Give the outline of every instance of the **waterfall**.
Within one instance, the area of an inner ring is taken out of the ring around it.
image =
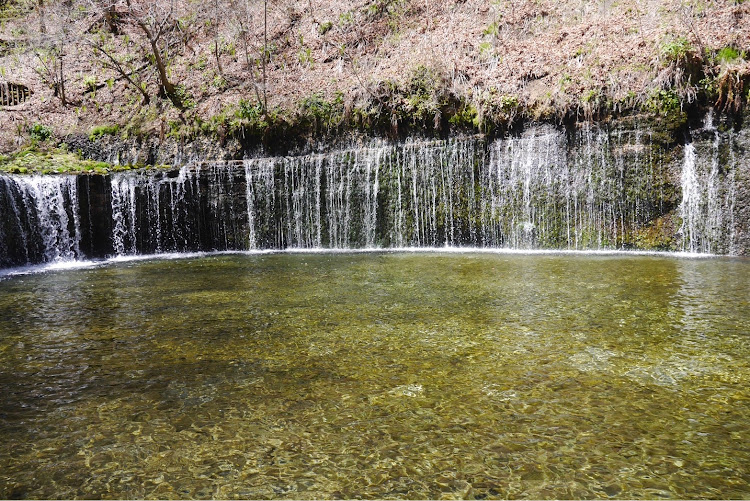
[[[735,215],[739,172],[741,168],[736,157],[737,151],[734,146],[735,136],[733,131],[728,132],[724,141],[718,129],[713,122],[713,115],[708,113],[703,128],[695,132],[703,140],[690,142],[685,145],[682,159],[680,180],[682,195],[679,210],[681,224],[678,234],[681,238],[681,249],[689,252],[712,253],[730,253],[736,250],[738,235]],[[722,163],[721,154],[727,155],[727,159]]]
[[[217,251],[252,248],[247,234],[247,225],[243,218],[250,213],[251,199],[240,201],[240,194],[246,197],[244,173],[240,173],[230,164],[217,162],[192,164],[175,171],[143,171],[136,173],[115,173],[111,178],[112,243],[115,254],[178,252],[202,250]]]
[[[0,266],[104,256],[172,252],[301,248],[388,248],[461,246],[520,249],[600,249],[659,248],[695,252],[750,253],[745,182],[748,176],[743,137],[733,131],[720,133],[709,118],[672,163],[650,130],[637,127],[614,129],[586,124],[572,131],[541,125],[505,138],[461,137],[442,140],[373,141],[336,150],[296,156],[248,158],[240,162],[192,162],[178,169],[129,171],[103,176],[44,176],[0,175]]]
[[[442,141],[408,141],[402,145],[382,144],[327,154],[245,161],[247,219],[250,223],[251,247],[281,248],[350,247],[472,246],[522,248],[620,248],[641,220],[652,215],[645,197],[652,186],[638,174],[627,180],[625,162],[645,148],[639,133],[623,142],[632,141],[611,155],[601,151],[609,147],[606,132],[585,130],[586,150],[570,158],[564,134],[550,127],[515,138],[492,141],[489,145],[477,137]],[[642,184],[636,190],[628,184],[634,181]],[[630,201],[628,195],[635,190],[637,195]]]
[[[114,176],[111,183],[112,217],[114,225],[112,232],[112,237],[114,250],[117,255],[134,254],[137,252],[136,241],[136,178],[132,177],[118,176]]]
[[[686,144],[684,150],[684,158],[682,166],[681,180],[682,192],[682,201],[680,207],[680,213],[682,220],[682,225],[678,233],[683,237],[682,244],[682,249],[691,252],[696,252],[698,251],[702,241],[699,224],[703,218],[700,218],[701,194],[696,173],[696,153],[693,144]]]
[[[17,176],[0,176],[0,215],[3,220],[0,236],[2,240],[0,247],[3,253],[0,257],[0,264],[7,265],[24,264],[28,262],[53,262],[77,259],[81,256],[80,244],[81,234],[77,185],[75,176]]]
[[[479,217],[475,192],[475,166],[482,144],[475,139],[446,141],[410,141],[402,145],[379,143],[362,148],[298,157],[288,157],[245,160],[243,165],[246,185],[247,220],[251,226],[249,233],[252,247],[277,248],[344,248],[429,246],[475,244],[476,221]],[[466,217],[453,219],[459,203],[467,206],[460,209]]]

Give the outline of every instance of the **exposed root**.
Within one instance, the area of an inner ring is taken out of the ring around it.
[[[742,109],[743,105],[743,101],[750,86],[750,70],[747,66],[741,67],[734,66],[725,69],[720,75],[717,80],[718,99],[715,104],[716,108],[726,113],[739,113]]]

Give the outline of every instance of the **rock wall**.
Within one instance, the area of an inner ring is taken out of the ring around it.
[[[505,138],[461,137],[442,140],[412,139],[397,142],[368,140],[300,155],[267,157],[259,155],[239,161],[212,160],[237,154],[216,145],[191,145],[193,152],[173,144],[168,148],[151,145],[149,158],[184,162],[181,167],[132,171],[108,175],[52,176],[0,175],[0,266],[125,254],[289,248],[381,248],[458,246],[561,249],[645,249],[740,255],[750,253],[750,131],[715,122],[711,114],[678,134],[666,134],[651,122],[635,117],[606,124],[582,124],[569,129],[539,124]],[[137,147],[113,143],[98,152],[105,156],[143,153]]]

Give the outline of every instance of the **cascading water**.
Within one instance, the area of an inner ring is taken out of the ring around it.
[[[698,224],[703,220],[700,216],[701,202],[701,195],[696,174],[696,153],[693,144],[686,144],[684,150],[684,158],[681,177],[682,195],[682,201],[680,207],[680,213],[682,220],[682,225],[678,233],[683,236],[682,246],[683,250],[691,252],[697,252],[703,240],[701,236],[701,229]]]
[[[8,266],[36,262],[52,262],[75,259],[81,257],[80,243],[81,237],[77,183],[76,176],[0,176],[0,216],[3,220],[0,230],[0,265]]]
[[[374,141],[364,146],[294,157],[255,158],[237,162],[195,162],[174,170],[152,170],[118,173],[107,176],[0,176],[0,266],[114,255],[169,252],[302,248],[388,248],[460,246],[526,249],[619,249],[658,245],[694,252],[748,253],[743,239],[746,232],[737,199],[743,175],[741,151],[733,146],[734,136],[719,133],[709,120],[693,142],[685,145],[679,165],[665,163],[663,155],[653,154],[652,133],[638,128],[609,131],[595,126],[584,126],[573,135],[552,127],[534,127],[519,135],[489,142],[479,137],[397,142]]]
[[[698,143],[690,142],[685,145],[681,169],[681,180],[682,197],[679,209],[681,224],[678,234],[681,238],[681,249],[688,252],[711,253],[729,253],[736,252],[737,224],[735,217],[739,167],[733,145],[735,132],[729,132],[723,146],[720,133],[713,122],[713,115],[709,114],[702,129],[696,131],[696,135],[706,137]],[[723,164],[721,160],[722,150],[728,157]]]
[[[252,246],[267,248],[325,248],[430,246],[472,244],[471,231],[466,230],[467,221],[454,218],[454,212],[460,209],[477,218],[476,202],[472,194],[476,184],[472,180],[481,144],[475,140],[444,142],[408,142],[402,145],[378,144],[369,147],[301,157],[245,160],[247,218],[252,224],[250,231]],[[468,198],[461,199],[468,189]]]
[[[115,253],[119,255],[128,254],[133,254],[137,252],[135,234],[136,236],[136,178],[132,177],[116,176],[111,180],[112,213],[114,226],[112,232],[112,238]]]
[[[116,253],[129,248],[118,241],[135,242],[142,233],[140,248],[147,247],[153,251],[184,250],[190,247],[183,235],[191,234],[185,227],[208,229],[210,235],[200,248],[213,250],[268,248],[382,248],[458,246],[583,249],[623,247],[636,229],[654,215],[650,180],[638,171],[632,173],[625,167],[644,147],[641,134],[621,138],[612,152],[606,132],[590,129],[582,131],[585,147],[575,154],[569,153],[564,135],[552,127],[488,144],[476,137],[443,141],[408,141],[402,144],[378,142],[364,147],[307,156],[247,159],[240,166],[233,163],[202,164],[183,168],[175,179],[159,173],[115,176],[111,185]],[[134,199],[141,200],[139,223],[118,224],[137,220]],[[127,227],[127,238],[119,236],[121,227]],[[126,186],[128,193],[116,193]]]
[[[247,214],[247,204],[238,201],[244,193],[244,175],[232,166],[221,163],[203,164],[183,166],[179,171],[144,171],[136,174],[128,173],[114,174],[111,179],[112,241],[115,254],[178,252],[205,250],[215,251],[250,248],[246,235],[247,225],[243,219]]]

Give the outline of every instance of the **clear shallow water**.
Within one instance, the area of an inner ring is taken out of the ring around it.
[[[360,498],[749,498],[750,491],[750,264],[747,260],[677,258],[660,256],[365,253],[309,254],[207,255],[175,260],[132,261],[3,278],[0,291],[0,498]]]

